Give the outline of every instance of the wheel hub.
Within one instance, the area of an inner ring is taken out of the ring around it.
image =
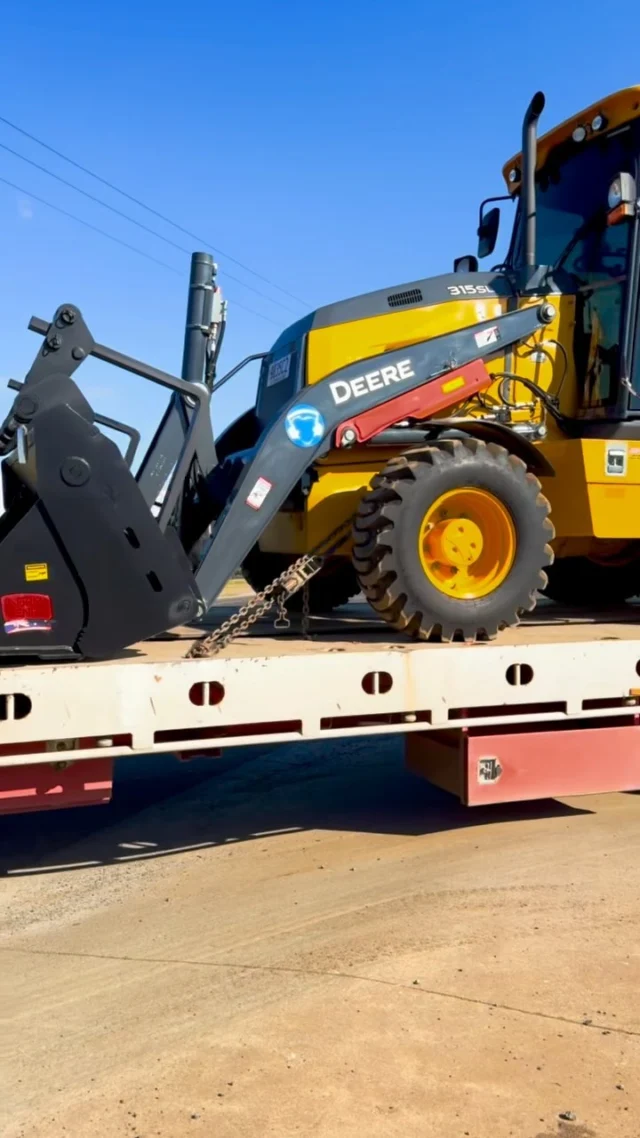
[[[445,519],[434,524],[432,529],[427,532],[425,540],[429,555],[432,561],[457,569],[464,569],[478,560],[483,548],[483,538],[481,528],[471,519],[461,517],[450,520]]]
[[[461,487],[441,495],[426,511],[421,526],[419,538],[419,556],[425,575],[438,590],[456,599],[469,600],[484,597],[499,587],[507,577],[514,563],[516,551],[516,533],[512,517],[506,506],[490,492],[476,487]]]

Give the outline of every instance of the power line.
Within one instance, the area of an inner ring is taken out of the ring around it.
[[[14,130],[41,146],[87,175],[91,177],[177,230],[208,247],[212,244],[208,240],[197,235],[108,180],[59,151],[50,145],[6,118],[0,115],[0,121]],[[259,273],[222,250],[217,243],[213,243],[219,256],[225,258],[264,282],[306,307],[312,307],[308,302],[278,285],[274,281]]]
[[[70,182],[48,168],[21,154],[5,144],[0,142],[0,148],[71,189],[108,210],[183,253],[190,255],[191,250],[167,237],[94,195]],[[226,277],[253,292],[270,303],[278,305],[287,311],[297,315],[296,311],[286,304],[269,296],[264,292],[225,271]]]
[[[72,220],[118,244],[173,273],[184,278],[184,273],[180,270],[101,228],[58,206],[5,178],[0,176],[0,182],[31,199],[38,202]],[[233,300],[233,304],[243,309],[249,313],[280,327],[278,322],[260,312],[249,307],[237,300]]]
[[[180,276],[184,275],[178,269],[119,238],[63,209],[23,188],[1,176],[0,181],[13,189],[77,222],[117,243],[174,273]]]

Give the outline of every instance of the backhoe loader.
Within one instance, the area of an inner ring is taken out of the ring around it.
[[[451,274],[409,282],[319,308],[284,331],[267,353],[249,357],[220,380],[215,375],[226,314],[210,255],[193,254],[183,371],[180,379],[95,343],[77,307],[63,304],[50,322],[31,320],[45,341],[0,432],[6,512],[0,523],[0,652],[20,656],[101,657],[203,615],[239,566],[259,594],[291,603],[303,592],[313,611],[339,605],[359,591],[388,624],[417,638],[472,641],[492,637],[534,608],[540,592],[564,602],[599,606],[640,593],[640,356],[636,348],[640,250],[637,184],[640,149],[640,87],[610,96],[536,139],[545,96],[536,93],[524,116],[521,152],[504,167],[505,193],[480,204],[477,256],[459,257]],[[90,354],[170,388],[170,403],[139,469],[132,473],[136,431],[96,415],[71,375]],[[211,395],[249,360],[261,359],[256,403],[214,441],[210,413]],[[496,245],[502,200],[516,210],[505,262],[479,272]],[[99,429],[102,424],[127,431],[132,441],[125,456]]]

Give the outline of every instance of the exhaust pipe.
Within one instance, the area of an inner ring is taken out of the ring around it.
[[[183,379],[196,383],[204,383],[208,331],[213,317],[215,265],[213,256],[207,253],[197,252],[192,254],[187,314],[181,375]]]
[[[524,256],[525,267],[530,268],[537,264],[536,255],[536,187],[535,183],[537,144],[537,122],[545,106],[545,96],[540,90],[533,97],[524,117],[522,135],[522,181],[521,200],[525,227]]]

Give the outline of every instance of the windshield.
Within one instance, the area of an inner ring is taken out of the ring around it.
[[[604,223],[609,185],[618,172],[635,173],[636,132],[629,127],[611,137],[604,137],[587,143],[579,150],[574,143],[571,152],[553,152],[545,167],[537,175],[537,194],[536,201],[537,223],[536,259],[539,265],[554,266],[561,260],[563,269],[585,279],[594,273],[614,276],[625,272],[629,227],[625,225],[606,227]],[[522,236],[521,213],[519,208],[510,255],[511,265],[522,263]]]

